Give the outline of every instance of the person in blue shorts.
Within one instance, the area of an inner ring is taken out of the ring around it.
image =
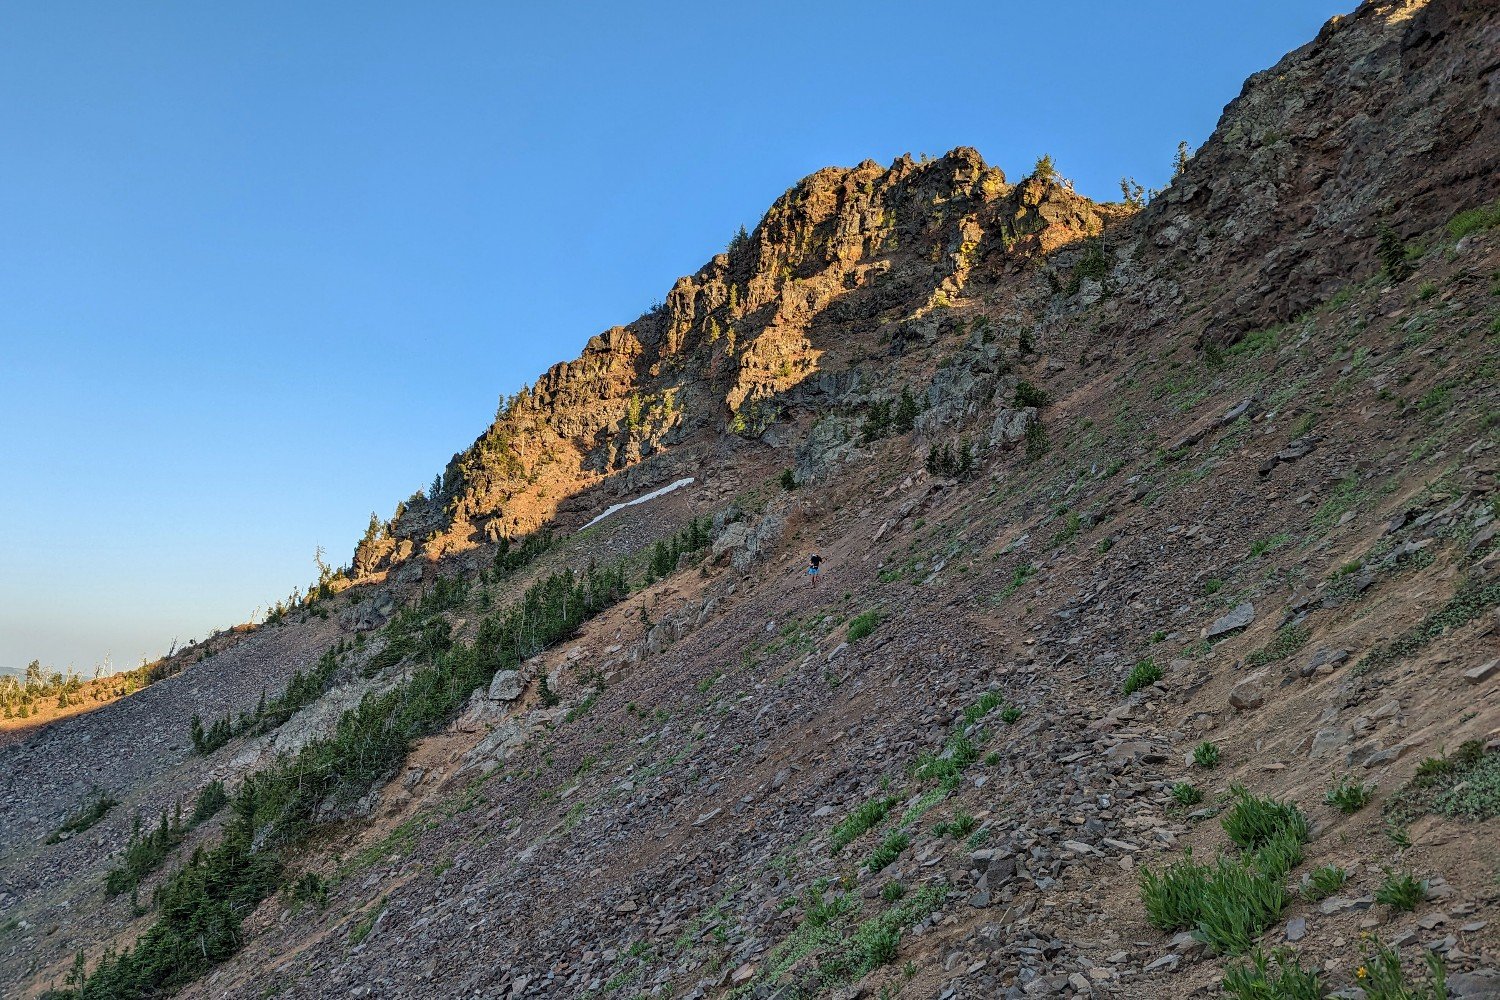
[[[821,558],[818,554],[814,553],[810,557],[807,573],[810,579],[811,585],[816,585],[820,570]]]

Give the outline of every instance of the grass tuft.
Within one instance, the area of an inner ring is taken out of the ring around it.
[[[1381,884],[1375,892],[1375,901],[1399,911],[1408,912],[1412,911],[1426,898],[1426,882],[1418,880],[1408,872],[1398,873],[1387,871]]]
[[[834,827],[831,837],[830,854],[837,854],[861,835],[882,821],[897,804],[896,797],[881,797],[866,802]]]
[[[1193,764],[1205,769],[1213,769],[1219,764],[1221,757],[1220,751],[1215,743],[1208,741],[1202,741],[1193,749]]]
[[[1163,670],[1152,659],[1146,658],[1137,663],[1126,678],[1123,687],[1123,693],[1128,696],[1138,690],[1159,681],[1163,676]]]
[[[847,641],[854,643],[872,634],[881,622],[882,616],[880,610],[871,610],[863,613],[851,620],[848,626],[846,635]]]
[[[1171,787],[1171,793],[1174,800],[1179,806],[1189,806],[1198,804],[1203,801],[1203,794],[1198,788],[1189,782],[1184,781],[1175,783]]]
[[[1226,969],[1222,984],[1224,993],[1235,1000],[1323,1000],[1325,990],[1318,971],[1302,967],[1294,949],[1278,949],[1269,957],[1261,949],[1257,948],[1252,951],[1247,964],[1232,966]],[[1273,958],[1275,963],[1274,972],[1271,966]]]
[[[1329,864],[1313,870],[1302,885],[1300,892],[1304,899],[1310,902],[1317,902],[1336,894],[1348,881],[1348,873],[1341,867]]]
[[[1327,792],[1324,799],[1325,803],[1336,808],[1345,815],[1351,815],[1366,806],[1374,795],[1372,787],[1345,777],[1340,782]]]
[[[1305,814],[1294,804],[1256,796],[1243,786],[1233,785],[1230,792],[1237,801],[1220,822],[1226,833],[1235,844],[1245,850],[1253,850],[1267,846],[1284,834],[1292,834],[1298,843],[1306,843],[1310,833],[1310,826]]]

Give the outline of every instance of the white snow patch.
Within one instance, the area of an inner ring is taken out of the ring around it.
[[[695,481],[695,477],[687,477],[679,480],[641,496],[625,502],[612,505],[585,525],[580,530],[585,530],[590,527],[624,508],[646,502],[691,484]]]

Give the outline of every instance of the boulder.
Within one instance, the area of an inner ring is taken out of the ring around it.
[[[1238,682],[1231,690],[1228,697],[1229,704],[1238,711],[1249,711],[1261,707],[1265,701],[1265,687],[1266,675],[1265,671],[1259,671]]]
[[[1252,623],[1255,617],[1255,609],[1252,603],[1245,601],[1204,628],[1201,633],[1203,638],[1212,639],[1243,629]]]

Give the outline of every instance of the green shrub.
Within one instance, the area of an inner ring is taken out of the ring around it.
[[[1196,865],[1190,854],[1158,876],[1147,865],[1141,868],[1140,882],[1142,897],[1150,922],[1164,930],[1195,930],[1195,935],[1220,952],[1237,955],[1249,951],[1258,936],[1276,921],[1289,899],[1280,875],[1271,875],[1241,861],[1221,856],[1211,865]]]
[[[1253,850],[1269,844],[1283,834],[1291,834],[1299,844],[1308,841],[1310,826],[1304,813],[1294,804],[1256,796],[1243,786],[1233,785],[1230,790],[1236,802],[1222,819],[1221,824],[1232,841],[1244,850]]]
[[[906,893],[906,889],[903,883],[893,880],[885,884],[881,890],[881,896],[882,900],[888,903],[894,903],[903,898]]]
[[[883,619],[880,610],[871,610],[863,613],[851,620],[847,628],[846,637],[849,642],[857,642],[874,632]]]
[[[1274,835],[1270,840],[1246,854],[1247,863],[1266,875],[1277,878],[1282,878],[1303,862],[1303,838],[1292,830],[1283,830]]]
[[[778,483],[782,489],[789,492],[795,490],[798,485],[793,469],[789,468],[783,469],[778,478]]]
[[[1408,258],[1406,244],[1388,224],[1382,224],[1377,233],[1376,255],[1390,280],[1398,282],[1410,276],[1415,268]]]
[[[911,394],[907,388],[903,386],[892,421],[892,430],[897,434],[905,434],[914,429],[915,420],[922,410],[916,397]]]
[[[1019,720],[1023,715],[1023,710],[1020,706],[1014,705],[1008,705],[1001,713],[1000,718],[1002,722],[1008,725],[1013,724]]]
[[[910,836],[900,831],[896,831],[887,835],[866,860],[866,867],[872,874],[880,872],[894,862],[901,852],[911,845]]]
[[[1309,875],[1301,890],[1302,897],[1310,902],[1316,902],[1329,897],[1341,890],[1348,880],[1348,873],[1340,867],[1329,864],[1313,870]]]
[[[1489,752],[1482,755],[1463,771],[1461,779],[1453,782],[1435,796],[1434,805],[1436,811],[1451,818],[1462,818],[1474,820],[1485,820],[1500,816],[1500,752]]]
[[[861,835],[882,821],[885,817],[897,804],[895,797],[881,797],[866,802],[834,827],[830,839],[830,854],[836,854],[841,851]]]
[[[1025,432],[1025,454],[1028,461],[1035,461],[1045,456],[1050,450],[1050,441],[1046,430],[1040,419],[1033,419],[1027,424]]]
[[[1474,232],[1500,226],[1500,200],[1489,204],[1461,212],[1454,216],[1447,225],[1450,237],[1456,241]]]
[[[960,839],[969,835],[978,827],[978,820],[970,813],[958,812],[951,821],[941,822],[936,825],[933,831],[936,836],[940,837],[951,835],[956,839]]]
[[[1215,768],[1220,761],[1221,757],[1220,751],[1216,744],[1209,741],[1202,741],[1193,750],[1193,760],[1196,765],[1202,768],[1209,769]]]
[[[1184,807],[1198,804],[1203,801],[1202,792],[1192,784],[1184,781],[1174,783],[1171,787],[1171,793],[1176,804]]]
[[[119,802],[101,788],[95,788],[86,803],[75,812],[66,817],[61,825],[46,838],[46,843],[55,844],[75,834],[86,831],[98,823]]]
[[[897,956],[900,934],[898,929],[881,927],[873,930],[861,938],[860,942],[863,955],[863,965],[874,968],[893,962]]]
[[[202,788],[196,798],[190,821],[193,826],[199,825],[211,818],[229,801],[223,782],[216,779],[211,781]]]
[[[1147,658],[1138,662],[1133,668],[1124,681],[1123,692],[1127,696],[1140,689],[1159,681],[1163,676],[1163,671],[1152,659]]]
[[[994,691],[988,691],[964,709],[963,718],[965,725],[972,725],[998,707],[1003,704],[1003,696]]]
[[[1398,873],[1387,871],[1381,884],[1375,892],[1375,901],[1393,908],[1398,911],[1411,911],[1426,898],[1426,883],[1415,878],[1408,872]]]
[[[310,904],[319,909],[327,908],[330,884],[314,871],[306,871],[290,887],[289,894],[293,904]]]
[[[1022,380],[1017,384],[1014,395],[1014,407],[1019,408],[1034,407],[1038,409],[1046,407],[1050,402],[1050,395],[1046,390],[1036,387],[1026,380]]]
[[[1311,634],[1308,628],[1299,624],[1289,624],[1278,630],[1270,643],[1266,646],[1251,653],[1246,659],[1247,664],[1252,667],[1264,666],[1282,660],[1296,652],[1310,640]]]
[[[956,783],[962,772],[981,758],[979,742],[960,733],[951,733],[946,742],[944,751],[938,755],[926,754],[920,755],[913,768],[913,776],[919,780],[939,779]],[[977,735],[980,742],[986,737],[982,731]]]
[[[1429,811],[1438,811],[1450,816],[1483,819],[1500,814],[1500,753],[1486,754],[1482,740],[1468,740],[1451,755],[1446,753],[1424,759],[1418,766],[1412,779],[1386,802],[1386,814],[1401,823],[1408,822]],[[1439,808],[1439,799],[1445,806]]]
[[[933,477],[954,478],[963,478],[975,471],[977,459],[972,444],[962,440],[955,449],[951,441],[940,445],[934,444],[930,446],[925,462],[926,469]]]
[[[1149,922],[1163,931],[1185,930],[1195,926],[1201,908],[1206,868],[1194,863],[1190,850],[1184,858],[1169,864],[1159,876],[1147,865],[1143,865],[1139,876],[1142,898]]]
[[[1490,608],[1500,604],[1500,580],[1487,582],[1475,575],[1462,582],[1450,599],[1396,639],[1375,648],[1361,660],[1355,669],[1357,673],[1363,673],[1379,666],[1395,662],[1420,651],[1437,638],[1451,633],[1486,613]]]
[[[995,599],[997,602],[1002,601],[1021,588],[1033,576],[1038,572],[1035,566],[1028,564],[1023,564],[1014,569],[1010,580],[1002,590],[998,592]]]
[[[1069,511],[1064,517],[1064,524],[1054,535],[1049,544],[1053,546],[1064,544],[1070,540],[1080,532],[1082,523],[1080,515],[1075,512]]]
[[[1357,812],[1370,802],[1374,790],[1369,786],[1346,777],[1326,793],[1324,802],[1347,815]]]
[[[1290,542],[1290,535],[1282,532],[1264,539],[1259,539],[1252,543],[1248,553],[1250,558],[1260,558]]]
[[[1257,947],[1251,953],[1247,964],[1230,966],[1226,969],[1222,984],[1223,991],[1235,1000],[1322,1000],[1326,993],[1317,970],[1303,969],[1294,949],[1277,949],[1270,958]],[[1276,967],[1275,972],[1270,968],[1273,957]]]

